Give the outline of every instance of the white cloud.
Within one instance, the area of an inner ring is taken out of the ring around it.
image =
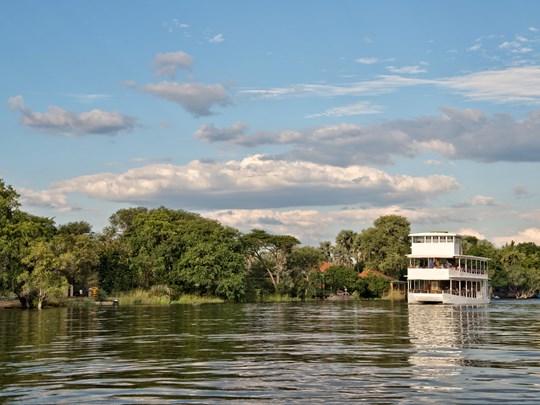
[[[431,139],[433,140],[419,141],[414,140],[411,144],[411,148],[419,152],[428,150],[439,153],[450,158],[454,158],[456,155],[456,150],[455,146],[450,143],[435,139]]]
[[[189,55],[181,51],[176,52],[160,53],[156,55],[152,64],[155,71],[158,76],[167,76],[172,79],[175,78],[179,70],[187,70],[191,69],[193,62],[193,58]]]
[[[511,243],[513,241],[517,243],[521,243],[532,242],[540,246],[540,228],[531,227],[521,231],[514,235],[502,236],[494,238],[493,241],[496,245],[500,246]]]
[[[483,162],[508,161],[521,162],[540,162],[540,139],[537,135],[540,131],[540,111],[532,111],[524,118],[518,121],[509,115],[500,113],[489,117],[481,111],[472,109],[462,110],[443,108],[439,116],[420,117],[414,120],[401,120],[389,121],[376,125],[364,126],[345,124],[314,127],[293,131],[256,131],[248,134],[248,128],[244,125],[220,129],[213,126],[203,126],[195,134],[196,138],[209,142],[225,142],[246,147],[258,147],[264,145],[288,145],[289,149],[274,157],[290,160],[301,160],[347,166],[358,162],[391,163],[396,156],[415,157],[421,152],[430,151],[439,154],[448,159],[469,160]]]
[[[363,58],[358,58],[355,60],[359,63],[364,64],[368,64],[368,65],[377,63],[379,60],[378,58],[372,57],[361,57]]]
[[[374,205],[402,202],[421,204],[431,196],[444,194],[460,187],[455,179],[448,176],[415,177],[406,175],[392,175],[380,170],[362,166],[339,167],[299,161],[293,162],[270,160],[261,155],[253,155],[240,161],[216,162],[193,161],[184,166],[165,164],[151,165],[132,169],[120,174],[104,173],[78,177],[56,183],[54,189],[61,193],[81,193],[89,197],[112,201],[149,204],[156,203],[170,205],[181,203],[183,207],[212,208],[269,208],[364,203]]]
[[[472,236],[477,238],[480,240],[485,240],[486,238],[483,234],[474,229],[470,228],[461,228],[459,229],[458,229],[456,233],[458,233],[460,235]]]
[[[67,111],[57,106],[49,106],[47,112],[44,113],[34,112],[26,105],[23,96],[20,95],[9,98],[8,102],[10,109],[18,111],[21,115],[20,124],[52,133],[64,135],[101,134],[114,135],[122,131],[130,132],[135,128],[136,119],[118,112],[96,109],[86,112],[82,112],[78,113]]]
[[[88,103],[93,103],[100,100],[106,99],[110,99],[112,96],[108,94],[91,94],[75,93],[73,94],[67,94],[68,96],[73,98],[77,100],[78,102],[87,104]]]
[[[529,31],[533,32],[537,32],[540,30],[537,28],[532,26],[528,28]]]
[[[386,69],[391,72],[394,73],[418,74],[427,72],[427,70],[422,68],[418,66],[404,66],[400,67],[392,66],[387,66]]]
[[[24,188],[19,188],[18,191],[21,196],[20,201],[23,206],[51,208],[66,211],[68,208],[66,195],[55,190],[51,190],[35,191],[30,189]]]
[[[141,91],[154,95],[154,96],[178,103],[187,111],[196,117],[205,116],[215,114],[211,110],[215,105],[224,106],[230,104],[230,98],[225,87],[221,84],[214,84],[208,85],[196,82],[188,83],[181,83],[164,81],[164,82],[147,84],[142,87]]]
[[[325,210],[311,209],[277,210],[264,209],[244,210],[239,209],[208,211],[203,213],[204,216],[217,220],[223,224],[247,232],[255,228],[263,229],[276,234],[287,234],[295,236],[305,244],[316,246],[321,242],[327,240],[333,242],[339,231],[345,229],[350,229],[359,232],[374,225],[373,221],[384,215],[399,215],[404,216],[410,221],[414,231],[416,227],[427,227],[431,229],[435,226],[440,226],[441,221],[459,222],[464,219],[463,214],[456,215],[455,210],[437,209],[408,209],[395,205],[381,207],[351,208],[334,207]]]
[[[462,92],[466,96],[472,99],[478,100],[491,101],[502,103],[511,102],[527,102],[536,103],[540,102],[540,66],[528,66],[526,67],[514,67],[501,70],[484,71],[467,75],[443,79],[436,81],[438,85]]]
[[[281,98],[289,96],[319,96],[324,97],[377,95],[396,91],[402,87],[425,86],[435,86],[455,91],[470,99],[482,101],[489,101],[497,103],[540,103],[540,66],[517,66],[504,69],[484,71],[458,76],[434,79],[425,79],[392,75],[382,75],[373,80],[340,85],[306,84],[297,84],[287,88],[253,89],[244,89],[239,92],[246,94],[268,98]],[[426,69],[411,67],[396,68],[392,67],[392,69],[407,71],[407,73],[420,73]]]
[[[384,108],[381,106],[372,104],[366,101],[362,101],[351,105],[337,107],[329,109],[321,113],[306,115],[306,118],[325,117],[337,117],[358,115],[379,114],[383,112]]]
[[[495,200],[494,198],[486,196],[480,195],[475,195],[472,200],[472,204],[475,206],[494,206],[498,205]]]
[[[220,43],[224,41],[224,37],[222,33],[220,33],[216,35],[209,40],[210,43]]]

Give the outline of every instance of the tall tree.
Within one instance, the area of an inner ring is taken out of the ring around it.
[[[36,306],[40,310],[45,301],[52,298],[58,298],[67,296],[68,290],[68,284],[67,280],[62,274],[61,270],[65,265],[64,261],[55,254],[54,249],[54,242],[50,241],[39,241],[31,243],[26,256],[22,259],[23,263],[29,266],[31,270],[20,274],[17,279],[20,284],[19,296],[23,296],[30,307]]]
[[[349,267],[353,267],[357,263],[358,259],[357,252],[357,235],[354,231],[350,230],[342,230],[337,235],[336,239],[335,250],[334,248],[336,258],[335,261],[336,264],[344,265]]]
[[[301,243],[295,237],[287,235],[272,235],[263,230],[253,229],[250,233],[243,236],[242,240],[250,258],[249,261],[252,263],[254,259],[265,269],[274,287],[275,291],[278,291],[288,258],[291,254],[294,247]]]
[[[362,257],[366,263],[366,268],[376,269],[387,275],[398,278],[406,272],[407,264],[406,254],[410,253],[410,244],[408,238],[410,231],[410,224],[406,217],[395,215],[388,215],[380,217],[374,221],[374,227],[364,230],[360,235],[359,239],[362,252]]]

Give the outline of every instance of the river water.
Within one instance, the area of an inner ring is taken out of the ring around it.
[[[38,311],[0,310],[0,402],[40,403],[243,403],[374,403],[378,404],[505,403],[538,403],[540,392],[540,300],[498,301],[486,306],[418,306],[382,301],[317,302],[313,303],[177,305],[168,307],[61,308]]]

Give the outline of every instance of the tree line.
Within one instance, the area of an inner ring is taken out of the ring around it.
[[[302,299],[322,297],[336,290],[345,288],[359,297],[379,297],[389,288],[387,281],[376,276],[357,277],[363,269],[373,269],[398,280],[406,274],[410,224],[406,217],[394,215],[383,216],[374,221],[373,226],[358,233],[351,230],[341,230],[334,241],[322,242],[319,247],[301,246],[299,239],[289,235],[274,235],[259,229],[244,233],[195,213],[163,207],[152,209],[141,207],[121,209],[110,216],[108,227],[96,234],[86,221],[56,225],[52,219],[32,215],[21,210],[18,193],[0,178],[0,294],[15,294],[25,308],[40,307],[49,300],[66,295],[68,291],[85,293],[92,285],[110,294],[142,289],[160,288],[170,296],[171,301],[185,293],[218,297],[231,301],[254,301],[273,295]],[[466,253],[492,258],[491,279],[496,288],[508,290],[520,298],[531,296],[540,286],[540,248],[532,243],[507,245],[499,250],[486,241],[467,236],[465,246]],[[322,263],[326,263],[326,271],[320,272]]]

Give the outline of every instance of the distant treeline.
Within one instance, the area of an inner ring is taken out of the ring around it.
[[[364,268],[376,270],[395,279],[404,278],[407,266],[406,254],[410,251],[409,239],[410,224],[406,217],[394,215],[383,216],[374,221],[373,226],[358,233],[348,229],[339,232],[334,243],[324,242],[318,247],[302,246],[295,237],[288,235],[273,235],[258,228],[246,234],[194,213],[162,207],[154,209],[139,207],[119,210],[109,218],[109,225],[100,233],[92,232],[91,226],[84,220],[57,226],[52,219],[32,215],[21,210],[16,191],[0,179],[0,292],[5,295],[16,294],[23,307],[40,307],[48,300],[66,295],[67,291],[85,295],[90,287],[97,287],[101,294],[126,292],[138,289],[159,289],[166,292],[172,301],[184,294],[218,297],[232,301],[255,301],[271,295],[279,295],[297,299],[313,299],[344,289],[358,297],[380,297],[388,290],[388,281],[378,276],[357,277]],[[493,287],[521,298],[532,296],[540,287],[540,248],[532,243],[510,244],[498,249],[486,241],[467,236],[465,243],[465,253],[492,258],[490,275]],[[324,262],[325,272],[320,271]]]

